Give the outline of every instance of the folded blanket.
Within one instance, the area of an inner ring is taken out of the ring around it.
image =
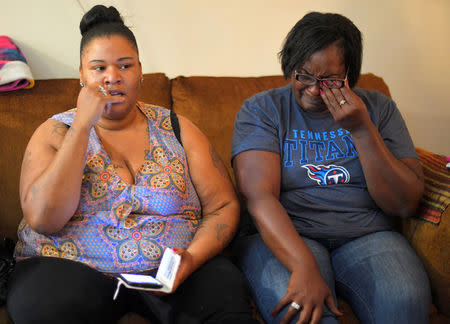
[[[34,86],[34,80],[26,60],[19,48],[15,45],[9,37],[5,36],[0,36],[0,92],[10,91],[25,88],[30,88]]]
[[[446,164],[445,157],[416,147],[416,149],[422,163],[424,173],[425,187],[425,192],[419,207],[419,214],[422,219],[437,225],[440,223],[442,214],[443,214],[450,204],[450,171],[446,169]]]

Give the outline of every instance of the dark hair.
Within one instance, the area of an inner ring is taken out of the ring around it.
[[[96,5],[89,10],[82,18],[79,26],[82,37],[80,45],[80,59],[86,45],[93,39],[104,36],[120,35],[128,39],[138,53],[138,46],[134,35],[130,29],[125,25],[121,16],[115,7],[111,6],[108,8],[103,5]]]
[[[280,59],[283,73],[286,79],[290,78],[294,70],[301,67],[315,52],[322,50],[334,43],[342,49],[345,62],[345,66],[348,71],[348,79],[350,87],[354,86],[358,80],[360,74],[362,61],[362,36],[358,28],[347,18],[339,14],[312,12],[307,14],[300,20],[296,24],[288,34],[284,42],[282,50],[278,54]]]

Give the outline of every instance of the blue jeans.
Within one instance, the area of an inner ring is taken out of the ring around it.
[[[421,261],[407,241],[400,233],[386,231],[373,233],[353,240],[314,240],[303,237],[304,241],[312,252],[319,266],[321,275],[335,297],[336,293],[348,302],[362,323],[392,323],[401,324],[428,323],[431,296],[428,278]],[[275,317],[271,317],[271,312],[285,293],[291,273],[283,266],[266,246],[258,233],[238,239],[233,249],[238,264],[246,276],[254,299],[266,323],[278,323],[285,314],[287,307]],[[338,323],[337,319],[325,306],[321,323]],[[292,322],[298,321],[299,314]]]

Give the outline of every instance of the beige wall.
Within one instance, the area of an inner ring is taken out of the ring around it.
[[[354,21],[364,35],[364,51],[363,72],[372,72],[384,78],[406,121],[416,145],[435,152],[450,155],[450,109],[449,105],[450,81],[450,0],[379,0],[375,1],[347,0],[296,1],[280,0],[118,0],[100,2],[115,5],[125,18],[127,25],[131,26],[138,40],[144,72],[165,72],[170,78],[179,75],[255,76],[281,73],[276,55],[286,34],[300,17],[312,10],[342,13]],[[78,25],[83,12],[81,7],[87,9],[101,1],[83,0],[23,0],[16,2],[3,0],[0,17],[0,33],[10,36],[22,48],[36,79],[77,77],[79,43],[80,37]]]

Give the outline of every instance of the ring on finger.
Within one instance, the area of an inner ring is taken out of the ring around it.
[[[346,102],[345,98],[344,100],[343,98],[339,103],[340,106],[344,105]]]
[[[289,305],[292,307],[297,310],[300,310],[301,306],[297,303],[294,301]]]
[[[105,96],[107,96],[107,92],[100,84],[99,86],[99,91]]]

